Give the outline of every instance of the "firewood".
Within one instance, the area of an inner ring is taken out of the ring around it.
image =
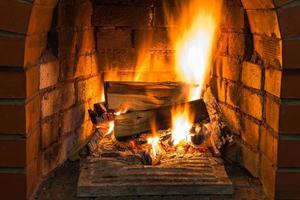
[[[138,111],[130,112],[116,116],[115,121],[115,125],[114,134],[117,139],[121,139],[125,137],[136,135],[140,133],[147,132],[151,130],[150,121],[154,118],[158,129],[168,129],[171,124],[171,111],[173,106],[164,106],[158,108],[142,111]],[[190,110],[195,111],[195,116],[194,121],[197,122],[209,121],[209,117],[206,108],[206,106],[202,99],[198,100],[185,103],[177,104],[175,106],[184,106],[186,105],[190,107]]]
[[[94,110],[98,116],[99,117],[103,115],[103,114],[107,112],[107,109],[103,103],[98,103],[94,104]]]
[[[186,102],[187,100],[186,98],[188,90],[188,85],[183,83],[152,83],[130,82],[106,82],[106,91],[105,89],[107,103],[109,109],[113,109],[115,110],[119,108],[123,105],[127,106],[129,110],[127,111],[137,111],[154,109],[162,106],[166,106],[182,102]]]

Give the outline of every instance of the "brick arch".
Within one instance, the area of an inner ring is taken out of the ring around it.
[[[37,63],[46,46],[47,34],[50,27],[53,12],[58,0],[27,0],[22,1],[12,0],[0,2],[0,83],[1,87],[0,96],[0,113],[10,113],[4,116],[0,115],[0,146],[13,153],[0,152],[0,168],[5,169],[0,172],[0,180],[7,183],[6,187],[0,187],[0,193],[4,199],[22,199],[26,196],[31,195],[38,182],[38,178],[34,173],[39,166],[30,165],[31,160],[35,158],[35,146],[39,145],[37,134],[33,134],[39,119],[40,114],[35,112],[35,107],[39,102],[35,95],[38,90],[38,83],[34,80],[39,79],[39,71],[30,68]],[[263,156],[260,161],[262,182],[266,185],[266,189],[272,196],[287,197],[279,195],[292,195],[289,197],[299,197],[299,193],[295,193],[299,187],[300,174],[288,168],[299,168],[300,164],[296,157],[298,152],[300,127],[294,119],[299,119],[300,108],[298,102],[300,95],[299,87],[292,87],[299,84],[300,68],[300,57],[294,52],[300,52],[300,41],[297,37],[300,33],[298,22],[299,16],[299,5],[296,1],[288,0],[242,0],[243,5],[247,12],[250,24],[251,31],[254,35],[254,48],[263,56],[269,56],[267,44],[273,43],[276,47],[276,57],[271,57],[266,61],[274,67],[266,68],[265,75],[266,82],[265,87],[266,92],[270,94],[266,96],[265,105],[265,111],[267,115],[266,123],[268,128],[262,131],[266,135],[261,135],[264,139],[265,145],[272,146],[271,150],[266,148]],[[286,159],[286,154],[294,156],[295,160]],[[283,187],[286,185],[290,186],[290,180],[294,181],[290,188]],[[258,15],[263,20],[256,20]],[[17,172],[8,169],[18,169]]]
[[[300,41],[298,37],[300,36],[300,26],[296,24],[299,18],[300,5],[298,1],[284,0],[267,0],[263,1],[257,0],[242,0],[243,5],[246,10],[250,25],[250,28],[253,35],[254,48],[260,56],[264,58],[265,82],[264,88],[265,92],[264,102],[265,124],[261,129],[260,136],[260,148],[262,155],[260,158],[259,175],[264,185],[265,190],[273,197],[282,199],[289,198],[300,198],[300,194],[297,190],[300,186],[299,180],[300,174],[292,170],[293,167],[300,168],[300,160],[295,158],[297,156],[296,152],[299,152],[300,127],[295,119],[300,117],[299,110],[300,89],[295,85],[299,85],[300,75],[300,60],[296,52],[300,51]]]
[[[57,0],[47,0],[23,1],[14,0],[10,1],[0,1],[0,82],[1,86],[0,95],[0,105],[1,119],[0,132],[0,145],[2,149],[0,156],[0,162],[1,174],[0,172],[1,187],[0,191],[2,199],[25,199],[32,195],[37,185],[40,181],[39,168],[39,163],[37,161],[39,142],[39,118],[40,114],[37,108],[39,107],[40,101],[37,94],[39,89],[39,71],[35,66],[38,62],[42,52],[46,46],[47,36],[51,23],[53,10],[57,3]]]

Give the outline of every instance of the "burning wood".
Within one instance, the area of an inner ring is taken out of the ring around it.
[[[114,133],[117,138],[121,138],[131,136],[145,132],[150,131],[151,127],[150,123],[151,119],[155,119],[158,129],[168,129],[171,125],[171,119],[172,113],[171,113],[173,106],[165,106],[158,108],[149,110],[141,111],[128,112],[124,114],[115,117],[115,126]],[[207,112],[205,104],[202,99],[194,101],[185,103],[177,104],[174,106],[188,106],[192,110],[196,111],[194,116],[193,122],[198,122],[209,121],[209,116]]]

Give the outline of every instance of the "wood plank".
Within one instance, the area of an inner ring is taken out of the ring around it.
[[[188,85],[183,83],[177,83],[165,82],[161,83],[133,82],[105,82],[105,91],[107,104],[109,109],[115,109],[119,108],[123,104],[127,105],[130,111],[135,111],[148,110],[156,108],[163,106],[167,106],[187,101],[186,97],[188,90]]]

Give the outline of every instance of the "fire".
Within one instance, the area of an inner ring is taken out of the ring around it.
[[[160,142],[159,137],[156,136],[148,138],[148,144],[150,144],[152,149],[153,158],[155,159],[158,154],[160,150],[159,144]]]
[[[166,17],[170,24],[174,24],[175,26],[181,28],[175,28],[174,31],[170,31],[170,37],[175,50],[175,62],[177,77],[180,81],[190,84],[188,95],[189,102],[200,98],[201,92],[212,58],[212,54],[215,42],[216,31],[219,19],[221,4],[221,0],[206,1],[194,0],[187,1],[182,1],[183,4],[178,5],[180,16],[170,16],[168,10],[166,10],[167,15]],[[173,144],[177,145],[182,142],[188,143],[190,139],[190,134],[189,132],[193,124],[193,115],[187,106],[176,108],[172,109],[172,134]]]
[[[190,129],[192,128],[193,124],[193,116],[188,107],[189,106],[177,106],[179,107],[174,107],[172,110],[172,141],[173,145],[185,144],[189,142],[190,140]]]
[[[155,119],[152,119],[150,122],[152,133],[153,136],[148,138],[147,141],[150,146],[151,144],[152,152],[151,150],[152,155],[152,158],[156,159],[157,155],[161,152],[160,144],[160,140],[158,136],[157,137],[156,128],[156,124]]]

